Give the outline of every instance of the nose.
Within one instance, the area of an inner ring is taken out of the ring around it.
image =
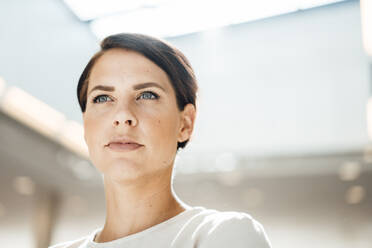
[[[114,117],[113,121],[113,125],[114,127],[118,126],[122,123],[125,124],[129,124],[129,126],[136,126],[137,124],[137,120],[131,111],[127,108],[125,110],[122,108],[118,111],[117,111]]]

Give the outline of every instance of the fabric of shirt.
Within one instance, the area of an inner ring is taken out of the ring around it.
[[[86,236],[70,241],[57,244],[48,248],[168,248],[260,248],[271,248],[270,242],[262,225],[248,214],[244,212],[228,211],[219,211],[214,209],[210,209],[200,206],[192,207],[165,221],[139,232],[114,240],[108,242],[98,243],[94,241],[96,236],[103,228],[96,229]]]

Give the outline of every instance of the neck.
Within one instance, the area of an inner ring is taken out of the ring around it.
[[[108,178],[104,178],[104,183],[106,202],[106,219],[105,224],[102,230],[96,237],[95,242],[101,243],[110,241],[139,232],[175,216],[184,211],[187,207],[179,202],[173,194],[171,180],[171,176],[172,170],[168,170],[167,173],[163,173],[158,175],[151,175],[151,180],[145,178],[130,184],[126,183],[124,184],[113,181]]]

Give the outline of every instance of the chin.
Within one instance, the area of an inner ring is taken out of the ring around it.
[[[110,162],[106,161],[104,166],[103,167],[103,173],[108,176],[110,177],[114,177],[127,178],[137,177],[140,175],[144,168],[137,163],[127,158],[113,158],[108,161]]]

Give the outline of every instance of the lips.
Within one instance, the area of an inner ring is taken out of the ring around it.
[[[140,144],[133,142],[111,142],[107,145],[113,145],[111,144],[117,145],[121,145],[119,144],[123,145],[128,144],[140,145]]]
[[[129,151],[137,149],[143,146],[136,143],[123,143],[113,142],[108,145],[109,148],[115,151]]]
[[[144,145],[140,144],[133,139],[127,138],[129,137],[120,136],[119,137],[115,137],[105,146],[112,149],[111,150],[120,152],[124,151],[128,151],[135,150],[143,146]]]
[[[132,139],[125,137],[115,137],[105,146],[108,146],[112,144],[117,144],[115,145],[120,144],[124,145],[127,144],[132,144],[141,146],[143,145],[137,142],[133,139]]]

